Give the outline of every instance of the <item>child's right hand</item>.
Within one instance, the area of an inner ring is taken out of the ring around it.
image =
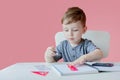
[[[46,62],[54,62],[53,56],[55,56],[56,55],[55,50],[55,49],[52,45],[50,48],[49,46],[45,52],[45,58]]]
[[[45,53],[47,55],[45,56],[52,57],[56,55],[55,50],[56,49],[52,46],[50,47],[48,47]]]

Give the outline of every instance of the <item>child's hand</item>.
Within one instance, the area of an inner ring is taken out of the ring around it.
[[[76,60],[68,64],[73,65],[75,66],[76,65],[81,65],[85,63],[86,61],[86,56],[84,55],[82,56]]]
[[[46,56],[48,57],[52,57],[56,55],[55,50],[56,49],[52,46],[50,47],[48,47],[45,53]]]
[[[55,50],[56,49],[52,46],[50,47],[48,47],[45,53],[45,58],[46,62],[55,62],[55,59],[54,61],[53,56],[55,56],[56,55]]]

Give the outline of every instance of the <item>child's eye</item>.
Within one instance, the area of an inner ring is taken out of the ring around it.
[[[78,31],[77,28],[76,30],[72,30],[74,31]]]
[[[66,32],[68,32],[68,30],[63,30]]]

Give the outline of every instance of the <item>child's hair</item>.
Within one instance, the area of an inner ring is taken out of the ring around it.
[[[86,24],[86,16],[83,10],[78,7],[70,7],[72,8],[68,8],[68,9],[65,13],[61,21],[62,25],[64,22],[65,21],[66,21],[65,24],[69,24],[74,22],[81,21],[81,22],[85,28]]]

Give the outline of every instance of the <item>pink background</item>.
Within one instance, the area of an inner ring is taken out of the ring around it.
[[[120,38],[118,37],[120,33],[120,28],[119,30],[120,24],[120,8],[119,10],[120,4],[119,6],[120,1],[118,0],[0,0],[0,69],[2,69],[8,66],[18,62],[43,62],[44,60],[44,53],[46,48],[54,44],[54,37],[55,33],[62,30],[61,24],[60,22],[63,15],[67,8],[74,6],[78,6],[82,8],[85,12],[87,16],[87,25],[89,30],[102,30],[107,31],[111,34],[110,49],[109,56],[106,58],[102,60],[105,61],[120,62],[120,53],[119,48],[120,42]]]

